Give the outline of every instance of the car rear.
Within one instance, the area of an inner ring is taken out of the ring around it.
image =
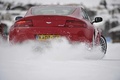
[[[70,40],[75,41],[84,41],[91,42],[92,40],[93,30],[92,28],[90,29],[85,21],[81,19],[74,17],[70,16],[75,12],[77,8],[73,7],[48,7],[50,6],[44,7],[44,6],[42,7],[35,7],[31,9],[31,16],[27,16],[15,22],[15,23],[11,29],[10,30],[10,40],[16,42],[21,42],[27,40],[44,40],[56,38],[63,37],[65,37]]]

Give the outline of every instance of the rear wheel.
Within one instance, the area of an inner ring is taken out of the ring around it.
[[[101,51],[105,54],[106,54],[107,48],[107,44],[106,40],[104,36],[102,36],[100,37],[100,41]]]

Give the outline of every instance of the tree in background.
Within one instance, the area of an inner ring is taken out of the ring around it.
[[[100,3],[100,5],[103,5],[107,10],[107,4],[106,0],[101,0]]]

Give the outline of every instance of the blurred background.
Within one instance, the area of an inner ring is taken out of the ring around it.
[[[9,29],[11,26],[15,21],[15,17],[20,16],[24,16],[28,9],[33,6],[40,5],[40,6],[43,5],[63,5],[80,6],[84,6],[88,12],[89,15],[92,21],[94,18],[94,17],[98,16],[103,18],[103,22],[93,24],[96,26],[94,27],[97,27],[102,30],[102,34],[106,37],[107,42],[117,43],[120,42],[120,1],[118,0],[75,0],[71,1],[65,0],[23,0],[25,1],[21,0],[22,1],[18,0],[0,0],[0,24],[4,25],[6,30],[5,31],[4,33],[9,32]]]

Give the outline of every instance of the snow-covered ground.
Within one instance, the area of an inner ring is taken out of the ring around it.
[[[120,80],[120,43],[116,43],[114,44],[109,42],[108,44],[108,48],[107,53],[103,59],[99,59],[103,54],[98,53],[100,52],[97,48],[92,51],[88,51],[86,48],[84,43],[76,44],[69,44],[67,40],[65,39],[59,39],[61,40],[57,40],[51,41],[47,43],[42,43],[34,42],[30,41],[23,44],[19,44],[13,45],[6,43],[5,42],[1,40],[0,43],[0,80]]]

